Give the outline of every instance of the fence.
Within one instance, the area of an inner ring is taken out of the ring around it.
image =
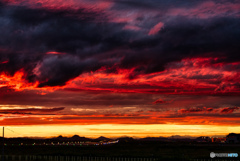
[[[172,158],[157,158],[151,157],[153,158],[141,157],[96,157],[90,156],[92,157],[82,156],[58,156],[40,155],[5,155],[4,157],[0,155],[0,161],[168,161],[176,161],[174,160],[181,161],[217,161],[213,159],[199,159],[181,158],[181,159],[176,157]],[[240,161],[237,159],[229,159],[231,160],[226,159],[220,160],[222,159],[217,159],[220,161]]]
[[[74,156],[50,156],[32,155],[27,155],[23,156],[19,155],[7,155],[3,156],[0,156],[1,160],[1,161],[5,160],[3,161],[159,161],[159,159],[157,158],[136,158],[118,157],[92,157]]]

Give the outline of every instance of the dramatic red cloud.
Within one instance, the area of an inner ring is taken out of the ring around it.
[[[158,33],[164,25],[164,23],[160,22],[154,26],[149,32],[148,35],[154,35]]]
[[[69,1],[63,0],[3,0],[13,5],[22,5],[29,6],[34,8],[38,8],[43,7],[51,9],[56,9],[67,8],[78,9],[79,7],[84,8],[91,10],[102,10],[107,9],[112,6],[112,2],[110,1],[93,1],[93,2],[85,0],[67,0]]]
[[[0,74],[0,83],[1,81],[0,87],[2,87],[6,86],[12,88],[16,90],[35,89],[37,85],[37,83],[33,83],[35,84],[30,83],[26,80],[24,78],[24,71],[21,70],[21,71],[16,72],[12,77],[4,73]]]
[[[9,62],[7,59],[6,61],[0,62],[0,64],[5,64]]]
[[[134,72],[134,68],[129,70],[127,69],[120,69],[115,73],[106,73],[107,68],[102,68],[95,72],[85,73],[74,79],[67,82],[66,86],[58,87],[59,86],[41,88],[37,87],[40,82],[28,83],[24,78],[24,72],[22,71],[16,72],[13,78],[3,73],[0,78],[0,81],[2,81],[1,86],[7,86],[17,90],[32,89],[38,90],[43,92],[52,91],[59,89],[64,89],[72,91],[95,91],[129,93],[129,92],[140,93],[152,93],[175,94],[211,94],[215,95],[222,94],[238,95],[240,91],[240,75],[238,71],[232,71],[231,69],[237,68],[240,64],[240,63],[230,63],[226,64],[218,63],[210,64],[213,62],[219,60],[215,58],[195,58],[191,59],[185,59],[180,62],[170,64],[165,71],[159,73],[145,74],[133,79],[129,80],[128,75]],[[178,69],[174,67],[178,65]]]
[[[237,83],[240,81],[240,77],[239,72],[235,71],[229,71],[228,68],[240,65],[240,63],[236,64],[210,64],[214,61],[218,60],[214,58],[195,58],[193,59],[185,59],[178,63],[169,65],[169,66],[164,72],[142,75],[137,78],[130,80],[128,79],[128,75],[135,71],[134,69],[128,70],[124,70],[120,69],[116,74],[108,74],[104,72],[104,69],[90,74],[86,74],[82,75],[75,79],[69,82],[66,88],[71,88],[91,90],[99,90],[117,92],[129,92],[158,93],[181,94],[187,93],[198,94],[204,93],[215,94],[230,93],[234,93],[238,94],[240,91],[240,87]],[[175,68],[176,64],[179,68]]]
[[[45,54],[51,54],[56,55],[61,54],[59,55],[64,54],[65,54],[67,53],[63,53],[54,51],[50,51]]]
[[[220,3],[212,2],[214,1],[210,1],[208,2],[204,2],[194,8],[174,8],[170,10],[168,14],[171,15],[180,15],[190,17],[200,18],[205,19],[217,16],[227,16],[231,15],[240,16],[239,14],[240,4],[234,4],[230,2],[224,3],[225,4]],[[210,11],[212,12],[209,12]]]
[[[180,113],[189,113],[202,112],[213,112],[213,108],[208,108],[205,107],[201,108],[197,108],[183,109],[179,110]]]
[[[168,101],[165,101],[161,99],[159,99],[155,101],[154,100],[153,104],[161,104],[168,103]]]
[[[240,108],[238,107],[226,107],[228,108],[223,108],[221,111],[221,113],[232,113]]]

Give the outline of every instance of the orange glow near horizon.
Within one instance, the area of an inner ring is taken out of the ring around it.
[[[5,126],[6,128],[5,132],[5,136],[9,138],[12,137],[55,137],[60,135],[69,137],[75,135],[87,137],[96,138],[100,136],[110,137],[114,138],[115,137],[129,136],[130,137],[137,137],[141,138],[146,137],[161,137],[159,136],[167,137],[175,135],[196,137],[201,136],[207,136],[226,135],[229,133],[235,132],[236,133],[240,131],[240,126],[225,126],[203,125],[185,125],[163,124],[150,124],[138,125],[134,124],[130,125],[126,124],[101,124],[99,125],[42,125],[38,125],[30,126],[32,125],[24,126]],[[15,133],[11,132],[14,131]]]

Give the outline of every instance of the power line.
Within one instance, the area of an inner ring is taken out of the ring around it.
[[[15,132],[15,131],[5,127],[5,129],[6,129],[16,134],[21,135],[23,135],[17,132]]]

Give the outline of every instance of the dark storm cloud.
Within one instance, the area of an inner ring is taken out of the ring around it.
[[[1,3],[0,14],[0,62],[8,62],[6,63],[0,63],[0,71],[13,76],[16,71],[23,70],[25,73],[24,78],[30,82],[40,81],[39,87],[50,86],[63,86],[68,81],[84,73],[98,70],[102,67],[107,67],[109,73],[115,72],[120,68],[129,69],[134,68],[133,72],[129,74],[128,78],[133,79],[143,74],[147,74],[157,72],[164,71],[168,63],[179,61],[185,58],[203,56],[220,57],[219,62],[234,62],[240,60],[239,53],[240,32],[239,29],[240,23],[239,18],[215,16],[208,19],[201,19],[184,16],[166,16],[162,19],[164,27],[154,35],[140,35],[135,31],[122,29],[127,23],[112,23],[103,12],[90,11],[83,8],[77,10],[63,9],[30,8],[22,6],[11,6]],[[189,3],[174,1],[150,1],[148,7],[155,6],[165,6],[168,10],[175,4],[179,7],[188,7],[195,6],[200,3],[196,1]],[[116,6],[122,4],[133,7],[140,6],[145,6],[145,1],[114,1]],[[64,54],[57,55],[45,54],[50,51],[53,51]],[[157,24],[156,17],[152,20]]]
[[[109,0],[115,2],[115,6],[112,8],[125,10],[128,9],[161,9],[165,11],[169,9],[169,8],[176,7],[192,7],[197,5],[201,3],[202,2],[208,1],[209,0],[197,1],[199,0],[185,1],[167,0],[147,0],[149,1],[141,0]]]
[[[178,17],[166,23],[164,28],[156,35],[153,37],[136,41],[130,44],[131,48],[137,52],[126,56],[123,60],[121,65],[124,67],[128,65],[137,66],[136,73],[149,73],[161,71],[165,69],[166,64],[174,61],[178,61],[184,58],[188,58],[201,56],[205,57],[209,56],[216,57],[224,57],[218,61],[225,62],[233,62],[239,60],[240,58],[238,54],[239,52],[239,47],[238,45],[240,41],[239,37],[240,33],[238,29],[240,22],[238,18],[214,18],[205,20],[195,19],[189,19],[185,17]],[[142,52],[138,49],[145,50]]]
[[[103,15],[104,14],[88,11],[81,9],[72,11],[70,10],[57,10],[33,9],[21,6],[4,6],[2,3],[3,7],[0,13],[1,31],[0,48],[1,62],[5,62],[8,61],[8,63],[0,63],[0,71],[12,75],[18,70],[23,69],[26,73],[26,78],[29,81],[40,81],[40,87],[47,86],[64,85],[66,81],[76,77],[84,72],[94,71],[104,66],[111,65],[116,62],[104,60],[97,60],[90,55],[100,54],[123,44],[125,40],[132,34],[121,30],[123,26],[122,24],[118,24],[103,22],[98,22],[99,15]],[[51,58],[44,56],[47,51],[54,51],[67,53],[66,57],[53,57]],[[38,68],[40,75],[33,74],[34,68],[39,64],[43,65]],[[104,54],[101,59],[104,59]]]
[[[88,60],[79,60],[78,57],[70,56],[64,56],[62,57],[57,56],[53,57],[47,58],[41,63],[39,70],[41,73],[38,77],[40,78],[40,82],[45,82],[38,85],[41,87],[48,85],[48,86],[63,85],[70,79],[72,79],[83,73],[83,72],[87,72],[94,71],[100,68],[104,65],[107,65],[102,63],[97,60],[92,59]]]

